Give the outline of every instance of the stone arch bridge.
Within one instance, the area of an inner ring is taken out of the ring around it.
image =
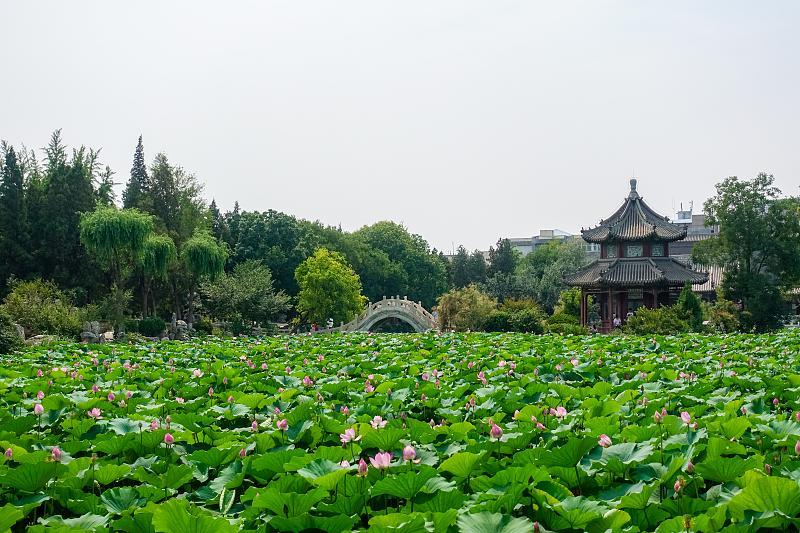
[[[384,297],[380,302],[369,303],[364,311],[352,321],[335,328],[318,330],[321,332],[331,332],[338,331],[343,332],[370,331],[381,322],[390,319],[396,319],[406,323],[417,332],[422,332],[437,328],[436,318],[422,306],[421,302],[415,302],[398,296],[391,298]]]

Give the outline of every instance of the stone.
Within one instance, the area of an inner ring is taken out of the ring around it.
[[[21,325],[14,323],[18,336],[24,341],[25,339],[25,331],[23,327]]]
[[[30,338],[25,341],[27,345],[32,346],[51,343],[56,341],[57,337],[53,335],[37,335]]]
[[[101,331],[101,327],[100,322],[96,321],[87,321],[84,325],[84,331],[91,333],[95,335],[100,335]]]
[[[114,339],[114,335],[113,331],[109,331],[102,333],[100,336],[100,342],[112,342]]]
[[[81,342],[88,343],[97,343],[99,340],[99,335],[96,334],[90,331],[85,331],[81,333]]]

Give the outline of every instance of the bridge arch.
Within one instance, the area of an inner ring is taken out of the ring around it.
[[[332,330],[345,332],[360,331],[364,332],[370,331],[378,324],[388,319],[396,319],[406,323],[416,332],[423,332],[436,328],[436,318],[422,306],[420,302],[409,301],[406,297],[384,298],[380,302],[369,303],[364,312],[352,321]]]

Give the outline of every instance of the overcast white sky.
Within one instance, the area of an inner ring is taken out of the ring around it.
[[[542,227],[576,231],[615,211],[628,189],[628,179],[635,170],[641,193],[652,206],[670,217],[681,200],[700,206],[723,176],[751,177],[761,170],[772,172],[783,192],[797,194],[800,172],[800,1],[626,2],[430,1],[357,1],[193,2],[24,1],[4,2],[0,44],[0,138],[34,147],[45,146],[51,131],[61,127],[67,143],[98,147],[120,181],[127,180],[137,136],[143,134],[148,162],[159,150],[206,182],[206,198],[229,210],[237,199],[245,210],[276,209],[350,230],[383,219],[396,220],[448,252],[455,243],[486,250],[499,236],[532,236]]]

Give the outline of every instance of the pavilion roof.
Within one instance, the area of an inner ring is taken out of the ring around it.
[[[565,281],[568,285],[589,288],[636,286],[682,286],[687,282],[693,285],[705,283],[708,279],[708,273],[694,271],[687,265],[671,257],[640,257],[631,258],[599,259],[580,270],[565,277]]]
[[[686,227],[671,223],[667,217],[662,216],[651,209],[639,195],[636,189],[637,179],[630,179],[631,191],[619,209],[607,219],[601,220],[599,225],[593,228],[582,230],[583,239],[588,242],[599,243],[610,241],[629,241],[658,240],[670,242],[682,239],[686,236]]]

